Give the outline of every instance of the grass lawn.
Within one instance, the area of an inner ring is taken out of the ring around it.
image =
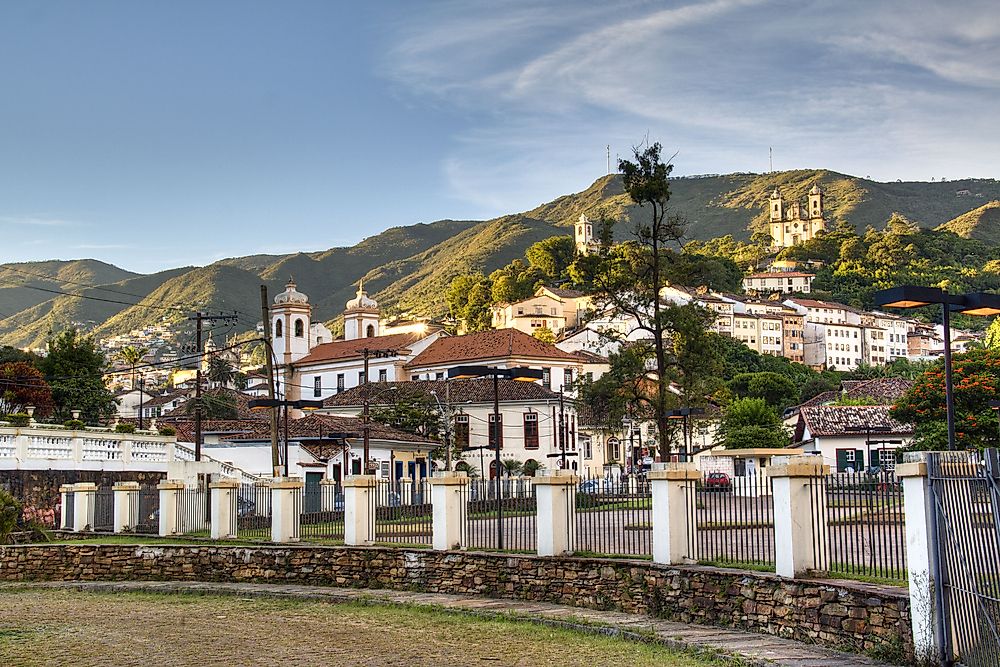
[[[507,666],[645,667],[650,666],[700,667],[721,664],[710,658],[673,651],[664,647],[507,619],[487,619],[421,607],[394,607],[252,598],[145,593],[104,593],[63,590],[5,589],[0,607],[0,664],[15,666],[70,664],[103,665],[134,664],[167,665],[276,665],[425,666],[485,664]]]

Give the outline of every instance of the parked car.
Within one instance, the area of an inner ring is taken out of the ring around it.
[[[581,483],[578,489],[580,493],[594,494],[609,493],[613,490],[614,485],[612,480],[607,478],[595,478],[593,479],[589,479]]]
[[[732,480],[726,473],[718,472],[714,472],[708,474],[704,482],[704,488],[708,491],[713,491],[728,492],[732,490]]]

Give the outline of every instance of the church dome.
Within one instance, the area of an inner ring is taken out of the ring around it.
[[[818,185],[819,184],[814,184],[814,186],[810,189],[809,194],[813,195],[820,194],[821,194],[821,191]]]
[[[363,309],[373,310],[378,308],[378,305],[376,301],[368,296],[363,287],[363,282],[361,282],[356,293],[356,297],[348,301],[346,305],[346,310]]]
[[[306,304],[308,301],[308,295],[297,291],[295,281],[290,278],[287,284],[284,292],[278,294],[274,299],[275,304]]]

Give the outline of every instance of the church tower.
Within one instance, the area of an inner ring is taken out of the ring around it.
[[[289,279],[285,291],[275,296],[273,304],[270,309],[272,344],[278,365],[284,366],[295,362],[308,354],[310,350],[309,334],[310,330],[312,308],[306,295],[298,291],[293,280]]]
[[[769,198],[769,229],[772,240],[772,246],[779,248],[786,246],[785,245],[784,203],[779,190],[776,186]]]
[[[822,191],[817,184],[812,187],[808,195],[808,216],[810,220],[823,219],[823,195]]]
[[[584,255],[593,253],[596,249],[597,243],[594,238],[593,231],[593,225],[585,214],[581,214],[576,225],[574,234],[577,252]]]
[[[372,338],[380,335],[380,312],[377,302],[369,297],[364,290],[362,281],[361,281],[355,298],[348,301],[344,313],[345,340],[355,340],[363,338]]]

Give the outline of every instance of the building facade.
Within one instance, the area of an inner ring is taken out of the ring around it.
[[[813,239],[817,233],[826,229],[823,206],[824,195],[818,185],[814,185],[809,192],[806,207],[803,211],[799,201],[786,203],[777,187],[769,197],[769,227],[773,247],[778,249],[794,246]]]

